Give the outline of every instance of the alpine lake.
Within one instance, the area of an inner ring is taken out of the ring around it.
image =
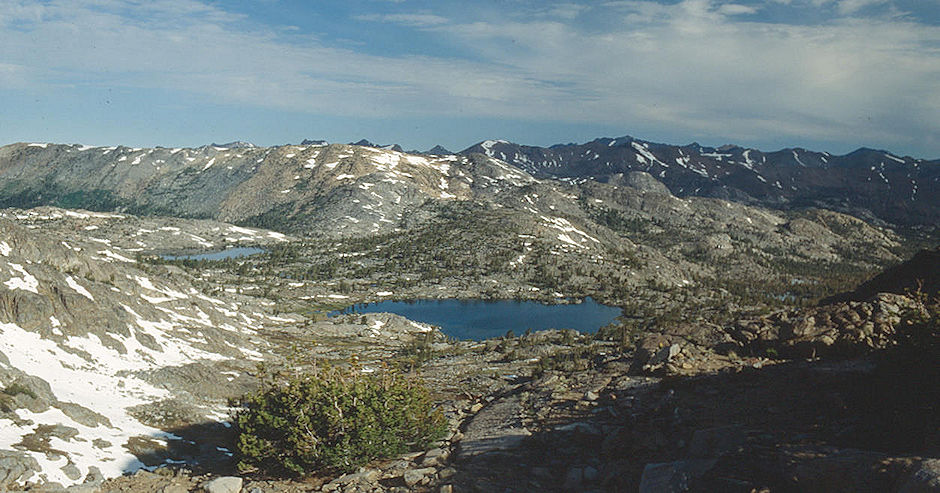
[[[494,301],[450,299],[403,301],[387,301],[354,305],[330,314],[369,313],[394,313],[415,321],[438,326],[445,335],[462,340],[481,340],[505,335],[511,331],[517,335],[525,332],[552,329],[572,329],[582,333],[594,333],[600,328],[613,322],[623,312],[620,308],[600,304],[589,297],[581,301],[562,304],[547,304],[531,301],[498,300]]]

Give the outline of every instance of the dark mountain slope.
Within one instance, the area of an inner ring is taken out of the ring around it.
[[[868,220],[875,218],[898,224],[935,226],[940,220],[940,162],[897,156],[885,151],[863,148],[843,156],[797,148],[767,153],[735,146],[705,147],[695,144],[678,146],[648,142],[626,136],[614,139],[603,138],[582,144],[555,145],[548,148],[525,146],[503,141],[485,141],[465,149],[462,153],[483,153],[515,165],[541,178],[550,177],[572,180],[591,179],[606,181],[613,175],[636,171],[647,172],[659,179],[676,195],[713,197],[779,208],[822,207],[849,213]]]
[[[854,291],[834,296],[826,300],[831,302],[846,301],[863,301],[883,292],[899,294],[920,291],[931,297],[937,296],[940,291],[940,247],[929,250],[923,250],[919,252],[906,262],[887,269],[873,278],[858,286]]]

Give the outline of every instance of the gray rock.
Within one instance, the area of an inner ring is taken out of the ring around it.
[[[406,471],[403,476],[403,479],[407,486],[411,487],[422,482],[428,476],[435,473],[437,469],[431,468],[423,468],[419,469],[410,469]]]
[[[99,468],[95,466],[89,466],[88,471],[84,480],[84,483],[91,484],[98,484],[102,483],[105,479]]]
[[[94,484],[80,484],[78,485],[74,485],[67,488],[64,490],[68,493],[100,493],[100,485]]]
[[[897,493],[933,493],[940,492],[940,459],[929,459],[923,461],[920,465],[901,486]]]
[[[216,478],[207,482],[202,485],[203,490],[207,493],[239,493],[242,488],[243,480],[239,477],[225,476]]]
[[[603,433],[600,429],[590,423],[582,422],[575,422],[560,426],[554,429],[557,431],[568,432],[582,433],[590,435],[602,435]]]
[[[435,448],[430,450],[425,453],[422,459],[421,464],[423,466],[429,467],[438,465],[445,461],[447,457],[447,453],[444,449],[440,448]]]
[[[17,485],[32,477],[36,472],[40,471],[40,467],[36,459],[24,453],[7,450],[0,450],[0,491],[11,489]]]
[[[678,344],[674,344],[663,348],[654,355],[650,360],[648,365],[653,366],[668,362],[670,361],[681,352],[681,346]]]
[[[65,465],[61,469],[69,479],[74,480],[79,480],[82,476],[80,470],[76,467],[74,463],[70,462]]]
[[[668,188],[660,181],[648,173],[640,171],[630,171],[624,174],[618,173],[611,176],[609,180],[609,184],[620,186],[628,186],[636,189],[642,192],[650,192],[668,195],[672,195]]]
[[[481,411],[472,418],[460,443],[459,454],[459,459],[467,458],[490,453],[511,450],[520,446],[525,439],[533,433],[523,426],[521,416],[522,408],[519,396],[515,396],[496,401]]]
[[[380,471],[373,469],[364,469],[354,473],[349,473],[333,480],[331,483],[335,483],[339,485],[345,485],[349,484],[376,481],[380,475]]]
[[[62,411],[64,414],[80,424],[91,427],[95,427],[99,425],[104,425],[108,427],[113,427],[109,418],[86,408],[80,405],[68,402],[57,402],[54,406]]]

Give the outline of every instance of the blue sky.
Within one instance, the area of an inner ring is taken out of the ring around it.
[[[559,2],[516,0],[462,2],[395,0],[304,1],[300,0],[208,1],[190,0],[3,0],[0,4],[0,144],[28,141],[145,146],[195,146],[214,141],[249,140],[261,146],[297,142],[305,138],[344,142],[366,139],[425,150],[438,143],[455,151],[492,137],[533,145],[588,141],[596,137],[626,135],[666,143],[738,144],[769,150],[797,146],[843,154],[864,145],[925,158],[940,158],[940,0],[824,0],[712,1],[708,0]]]

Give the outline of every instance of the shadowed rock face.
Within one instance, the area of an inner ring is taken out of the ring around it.
[[[923,250],[914,255],[910,260],[888,269],[862,284],[852,292],[841,294],[828,298],[826,302],[850,301],[861,301],[866,300],[878,293],[887,293],[906,294],[920,291],[930,297],[935,297],[940,291],[940,247],[930,250]]]

